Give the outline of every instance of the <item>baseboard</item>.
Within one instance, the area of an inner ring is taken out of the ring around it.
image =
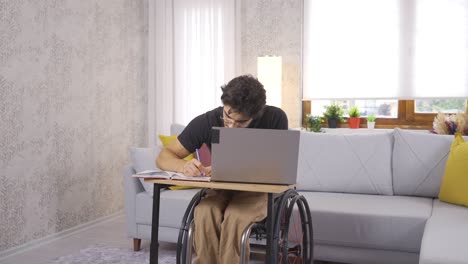
[[[30,241],[26,243],[13,248],[8,249],[0,252],[0,262],[8,258],[24,252],[29,250],[43,245],[69,236],[74,234],[85,230],[113,220],[124,215],[123,210],[117,212],[107,216],[101,217],[92,221],[55,233],[35,240]]]

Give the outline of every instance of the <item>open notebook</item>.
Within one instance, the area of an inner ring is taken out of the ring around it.
[[[134,177],[139,178],[160,179],[170,179],[177,180],[196,181],[210,181],[211,177],[203,176],[187,176],[181,173],[174,172],[170,171],[156,170],[146,170],[133,175],[131,176]]]
[[[181,173],[171,171],[167,171],[156,169],[158,170],[147,170],[139,172],[132,176],[133,177],[139,178],[162,179],[184,180],[189,181],[210,181],[212,177],[204,176],[187,176]],[[211,165],[211,154],[209,149],[207,145],[203,144],[201,148],[198,151],[200,157],[199,159],[202,164],[206,167]]]

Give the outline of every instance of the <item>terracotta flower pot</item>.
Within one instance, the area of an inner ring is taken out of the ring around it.
[[[358,117],[350,117],[348,120],[349,128],[359,128],[360,124],[360,118]]]

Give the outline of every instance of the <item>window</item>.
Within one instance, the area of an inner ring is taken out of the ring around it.
[[[445,113],[452,113],[465,112],[467,105],[467,101],[464,99],[432,99],[428,100],[415,100],[415,106],[414,113],[438,113],[440,112]]]
[[[468,83],[467,77],[468,73],[468,1],[464,0],[415,0],[415,12],[411,14],[414,22],[414,29],[408,37],[408,48],[414,47],[414,51],[411,55],[412,61],[406,62],[414,65],[410,72],[413,76],[411,85],[412,89],[412,93],[407,94],[414,98],[444,98],[467,97]]]
[[[347,116],[347,110],[352,106],[358,106],[360,111],[361,117],[365,117],[371,114],[379,118],[397,118],[398,112],[398,100],[394,100],[390,99],[386,100],[385,99],[379,100],[360,100],[353,99],[349,100],[312,100],[311,114],[315,116],[323,116],[324,111],[326,106],[333,104],[338,104],[342,106],[345,112],[345,116]]]
[[[385,1],[365,0],[311,0],[305,2],[304,17],[304,85],[303,98],[308,99],[369,99],[392,98],[398,99],[437,98],[459,98],[468,97],[468,0],[389,0]]]
[[[399,25],[398,0],[377,1],[373,0],[311,0],[305,1],[304,28],[304,77],[303,98],[310,99],[344,99],[357,98],[362,99],[391,98],[397,96],[399,81],[399,68],[400,40]]]
[[[389,117],[382,123],[389,127],[401,125],[417,128],[430,126],[436,112],[454,112],[465,111],[468,94],[468,0],[390,0],[384,1],[362,0],[311,0],[304,2],[304,65],[303,98],[306,102],[312,100],[310,105],[311,113],[317,116],[323,112],[323,105],[327,105],[337,99],[345,108],[351,105],[358,105],[363,114],[380,109],[381,113],[378,117]],[[424,98],[438,98],[429,100]]]

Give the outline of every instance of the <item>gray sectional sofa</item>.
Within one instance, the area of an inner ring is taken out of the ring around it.
[[[455,264],[468,263],[468,208],[442,202],[437,199],[439,189],[453,136],[434,135],[423,131],[393,130],[359,130],[330,130],[334,133],[319,133],[301,132],[298,172],[297,190],[307,198],[312,214],[314,233],[314,254],[316,259],[348,263],[412,263],[431,264],[440,263]],[[130,177],[134,172],[154,166],[154,159],[158,152],[158,148],[152,149],[132,149],[133,164],[125,168],[124,174],[125,190],[125,206],[129,238],[138,239],[150,239],[152,201],[151,186],[143,186],[139,180]],[[181,219],[187,205],[197,189],[186,190],[165,190],[161,192],[161,197],[159,237],[161,241],[176,242]],[[184,128],[179,125],[172,125],[171,134],[178,134]]]

